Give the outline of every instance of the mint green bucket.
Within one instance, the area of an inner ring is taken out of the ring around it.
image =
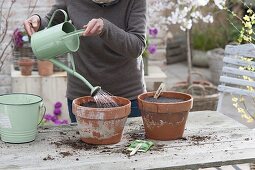
[[[29,142],[35,140],[37,133],[37,127],[42,119],[44,114],[46,110],[41,97],[31,94],[15,93],[11,94],[0,95],[0,128],[1,140],[5,142],[12,143],[22,143]]]

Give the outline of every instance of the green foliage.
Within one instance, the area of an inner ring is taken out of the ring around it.
[[[194,26],[192,32],[192,44],[194,49],[206,51],[216,48],[220,48],[218,47],[224,48],[226,44],[228,44],[233,41],[237,40],[239,34],[238,30],[233,27],[229,22],[229,17],[233,17],[231,15],[227,15],[225,11],[218,13],[215,17],[214,22],[210,24],[204,23],[200,23]],[[241,27],[240,23],[236,23],[236,27]]]

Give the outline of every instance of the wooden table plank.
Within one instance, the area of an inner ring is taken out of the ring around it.
[[[171,169],[182,169],[189,168],[194,169],[202,167],[207,167],[241,163],[255,162],[255,135],[254,130],[249,129],[244,126],[220,113],[209,111],[203,111],[201,112],[193,112],[189,114],[188,120],[183,139],[171,141],[154,141],[155,145],[146,153],[138,153],[130,158],[126,153],[125,148],[132,140],[144,138],[144,132],[141,118],[132,118],[127,121],[125,128],[125,133],[120,143],[113,145],[95,146],[87,145],[79,141],[79,137],[76,126],[46,127],[40,128],[38,136],[34,142],[23,144],[7,144],[0,141],[0,168],[14,169],[16,168],[39,169],[112,169],[147,169],[152,168],[154,169],[171,167]]]

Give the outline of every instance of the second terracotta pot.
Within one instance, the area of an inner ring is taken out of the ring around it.
[[[22,75],[26,76],[30,76],[32,73],[33,66],[34,62],[34,60],[28,57],[23,57],[19,59],[18,63],[20,68],[21,74]]]
[[[51,61],[43,60],[38,60],[37,62],[38,68],[38,72],[40,76],[49,76],[53,74],[53,67],[54,69],[53,63],[49,62]]]
[[[170,92],[162,92],[160,97],[163,97],[175,100],[176,99],[181,101],[165,103],[154,101],[156,102],[151,102],[144,100],[147,98],[152,98],[156,92],[150,92],[142,94],[138,96],[138,100],[139,108],[141,112],[143,120],[145,130],[145,134],[147,138],[158,140],[172,140],[177,139],[182,137],[183,135],[188,114],[193,104],[193,99],[191,95],[183,93],[168,91]]]
[[[119,107],[105,108],[99,108],[85,107],[83,106],[85,103],[94,102],[94,97],[86,96],[84,97],[78,98],[73,101],[73,112],[75,115],[77,120],[78,126],[79,131],[81,136],[81,140],[85,142],[91,144],[114,144],[120,142],[125,124],[128,116],[131,110],[131,102],[127,99],[120,97],[113,97],[114,101],[119,105]]]

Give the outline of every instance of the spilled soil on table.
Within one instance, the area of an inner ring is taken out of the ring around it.
[[[55,151],[60,155],[56,157],[59,157],[64,158],[70,156],[79,155],[79,151],[93,151],[93,153],[97,154],[102,153],[110,155],[114,153],[120,153],[124,155],[125,157],[129,157],[130,151],[127,151],[128,146],[134,141],[137,140],[147,140],[144,131],[142,124],[138,129],[133,129],[128,133],[126,133],[125,137],[121,140],[123,140],[127,141],[123,144],[107,145],[93,145],[85,143],[84,142],[80,140],[79,131],[77,131],[71,134],[68,133],[70,132],[60,132],[58,133],[62,136],[62,140],[49,142],[51,145],[55,145],[56,148],[59,148]],[[178,141],[187,143],[185,142],[191,143],[194,145],[198,145],[202,142],[204,142],[211,139],[213,137],[211,136],[205,136],[193,135],[191,136],[187,136],[180,139]],[[158,154],[154,152],[164,152],[164,151],[167,146],[163,144],[158,144],[157,141],[154,141],[154,144],[148,152],[148,154]],[[55,160],[53,156],[49,155],[42,159],[45,160]],[[58,152],[57,150],[63,148],[70,148],[73,150],[65,151],[60,151]],[[77,157],[76,161],[80,160]],[[140,153],[143,154],[145,153]]]
[[[87,144],[82,141],[79,139],[65,139],[61,141],[52,142],[50,143],[56,145],[57,148],[59,148],[63,145],[70,147],[74,150],[87,150],[96,149],[100,146],[96,145],[93,145]]]

